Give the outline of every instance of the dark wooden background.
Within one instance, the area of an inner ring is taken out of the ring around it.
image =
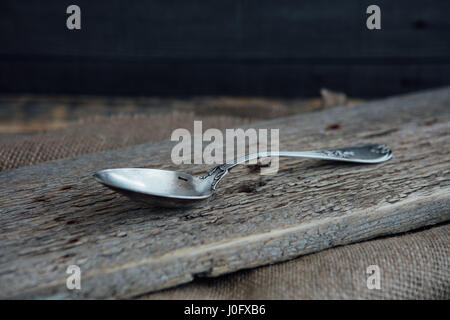
[[[322,87],[343,91],[352,96],[369,97],[389,95],[450,84],[450,0],[423,1],[417,0],[336,1],[260,0],[159,0],[155,1],[99,0],[92,1],[82,0],[1,0],[0,8],[0,93],[51,93],[180,96],[203,95],[316,96]],[[82,29],[77,32],[66,29],[66,8],[71,4],[80,5],[82,14]],[[381,7],[382,30],[369,31],[366,27],[366,7],[374,3]]]

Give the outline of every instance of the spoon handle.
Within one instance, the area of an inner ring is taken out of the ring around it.
[[[369,145],[359,146],[325,150],[305,151],[282,151],[266,152],[251,154],[236,160],[232,163],[228,164],[224,164],[216,167],[207,174],[204,178],[213,176],[212,189],[215,189],[218,183],[228,172],[230,170],[238,165],[246,162],[252,160],[265,157],[292,157],[307,158],[325,160],[350,162],[370,164],[382,163],[392,158],[392,150],[385,145],[377,144],[371,144]]]

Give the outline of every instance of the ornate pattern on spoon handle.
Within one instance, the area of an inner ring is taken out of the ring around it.
[[[204,176],[199,178],[203,180],[212,178],[211,181],[211,189],[214,190],[222,178],[227,174],[229,170],[242,163],[244,163],[252,159],[257,159],[263,157],[277,156],[282,157],[292,157],[307,158],[327,160],[342,161],[358,163],[380,163],[388,160],[393,156],[390,148],[383,144],[372,144],[368,145],[328,150],[304,151],[294,152],[290,151],[268,152],[248,155],[242,158],[237,159],[236,161],[230,164],[223,164],[214,168]]]

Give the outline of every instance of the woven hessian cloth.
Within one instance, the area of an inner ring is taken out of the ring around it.
[[[77,156],[90,153],[116,149],[139,144],[148,143],[169,139],[173,130],[177,128],[186,128],[192,132],[195,114],[187,112],[173,112],[168,114],[163,114],[132,116],[100,117],[74,123],[63,129],[32,134],[0,134],[0,171],[37,164],[48,161]],[[214,128],[224,129],[248,124],[250,119],[222,115],[213,117],[202,116],[203,130]],[[117,128],[125,128],[120,130]]]
[[[282,263],[243,271],[212,279],[199,279],[189,284],[148,295],[143,298],[154,299],[450,299],[450,247],[449,243],[450,225],[446,224],[422,231],[333,248]],[[380,272],[380,289],[368,289],[367,284],[367,268],[371,265],[378,265]]]
[[[449,241],[450,225],[446,224],[425,230],[333,248],[286,262],[238,272],[216,278],[195,279],[192,283],[146,295],[140,298],[159,299],[349,299],[364,299],[368,298],[383,299],[450,299]],[[117,118],[76,124],[64,129],[34,135],[4,135],[0,137],[0,170],[10,169],[39,163],[45,161],[81,155],[87,153],[115,149],[131,145],[166,139],[174,128],[181,127],[189,128],[193,121],[189,115],[172,115],[163,117]],[[368,289],[366,268],[370,265],[378,265],[381,272],[381,289]],[[204,128],[211,127],[223,128],[246,123],[232,118],[210,118],[204,119]],[[127,128],[119,131],[116,127]]]

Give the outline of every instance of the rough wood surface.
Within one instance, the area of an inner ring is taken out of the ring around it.
[[[42,132],[46,132],[61,128],[66,128],[71,125],[83,125],[87,122],[94,122],[100,125],[108,122],[113,118],[156,116],[167,116],[172,114],[193,115],[196,119],[206,116],[221,116],[236,119],[235,125],[243,125],[254,122],[289,116],[295,114],[310,112],[332,107],[364,102],[360,99],[347,98],[345,94],[331,91],[324,88],[320,91],[322,98],[298,99],[265,98],[249,97],[199,97],[183,98],[127,97],[82,96],[32,95],[0,95],[0,140],[3,134],[18,134]],[[170,136],[173,129],[169,127],[163,138]],[[168,122],[168,119],[160,119],[159,122]]]
[[[371,142],[388,144],[394,151],[393,159],[381,165],[354,165],[307,160],[281,159],[279,172],[276,176],[262,177],[244,167],[238,168],[223,181],[216,195],[199,207],[188,209],[158,209],[135,203],[101,186],[92,179],[92,173],[102,168],[132,166],[179,169],[170,163],[171,143],[142,145],[116,151],[98,153],[0,173],[0,293],[2,297],[90,298],[129,297],[191,281],[195,276],[214,276],[242,269],[285,260],[331,247],[405,231],[450,220],[450,88],[438,90],[393,98],[355,106],[339,107],[331,110],[286,118],[258,124],[260,128],[279,128],[281,149],[302,150],[343,146]],[[69,291],[66,287],[66,268],[73,263],[79,265],[82,271],[81,290]],[[208,168],[193,165],[190,173],[198,173]]]
[[[356,99],[343,99],[344,94],[322,90],[322,99],[269,99],[250,97],[245,98],[227,97],[195,97],[183,99],[170,99],[143,97],[123,98],[76,96],[35,96],[31,95],[10,96],[0,96],[0,171],[14,169],[59,159],[76,157],[85,154],[117,149],[130,146],[166,140],[174,130],[181,127],[193,130],[194,120],[202,120],[203,130],[210,128],[224,129],[248,125],[255,122],[326,109],[340,105],[362,103]],[[116,129],[132,127],[132,130],[118,130]]]

